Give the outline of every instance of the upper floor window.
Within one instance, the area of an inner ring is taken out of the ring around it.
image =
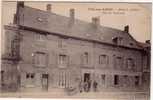
[[[115,62],[115,66],[119,68],[121,68],[123,64],[123,58],[121,57],[116,57]]]
[[[89,56],[88,52],[85,52],[83,55],[83,64],[88,64],[89,60]]]
[[[99,64],[108,64],[108,56],[106,55],[100,55],[99,58]]]
[[[60,54],[59,57],[59,64],[63,64],[61,65],[66,64],[68,63],[68,56],[63,54]]]
[[[15,57],[19,56],[19,41],[15,39],[11,41],[11,50],[12,56],[17,56]]]
[[[47,64],[47,54],[42,52],[36,52],[35,55],[35,65],[38,66],[45,67]]]
[[[129,69],[133,69],[135,65],[134,62],[135,61],[131,58],[128,58],[127,61],[127,68]]]
[[[58,46],[61,48],[63,48],[67,46],[67,42],[68,38],[66,37],[59,37],[58,42]]]

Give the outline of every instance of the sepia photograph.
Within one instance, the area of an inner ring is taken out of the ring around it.
[[[0,98],[62,98],[100,99],[111,100],[150,100],[151,54],[151,37],[152,3],[128,2],[85,2],[39,1],[2,1],[1,6],[2,6],[1,31],[1,57],[0,80]]]

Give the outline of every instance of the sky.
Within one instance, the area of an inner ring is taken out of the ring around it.
[[[150,40],[151,36],[151,4],[137,3],[77,3],[71,2],[67,3],[63,2],[39,2],[34,1],[32,2],[25,2],[25,5],[28,6],[39,9],[44,10],[46,10],[46,5],[48,4],[52,4],[52,12],[69,17],[69,10],[70,8],[74,8],[75,10],[75,18],[79,19],[84,21],[91,22],[91,18],[94,17],[99,16],[100,18],[100,23],[101,25],[110,27],[123,30],[124,28],[124,26],[129,25],[129,31],[132,36],[138,41],[143,42],[146,40]],[[2,25],[8,25],[8,24],[13,22],[13,16],[16,11],[16,2],[2,2]],[[2,38],[4,35],[4,28],[2,31]]]

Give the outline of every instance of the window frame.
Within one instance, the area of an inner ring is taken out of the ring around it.
[[[101,54],[100,56],[99,54],[99,64],[102,65],[104,64],[105,65],[109,64],[109,56],[105,54]]]
[[[135,69],[135,62],[133,58],[127,58],[126,61],[126,65],[127,69]],[[129,66],[130,65],[132,66]]]
[[[39,41],[45,41],[46,37],[46,34],[40,33],[36,33],[35,36],[36,40]]]
[[[47,53],[38,51],[34,53],[34,65],[37,67],[47,67],[48,59],[47,61],[48,56]],[[41,61],[42,58],[40,58],[40,54],[42,54],[44,56],[45,60],[44,59],[44,64],[41,64],[42,59]],[[40,63],[37,63],[38,62]]]
[[[122,68],[123,65],[124,64],[124,60],[122,56],[117,56],[115,57],[115,66],[116,66],[116,68]],[[120,59],[120,60],[119,59]],[[119,60],[119,61],[118,61]]]

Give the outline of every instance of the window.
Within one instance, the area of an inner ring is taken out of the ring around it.
[[[17,36],[15,39],[11,41],[11,50],[12,56],[19,56],[19,50],[18,52],[19,48],[19,41],[17,40]]]
[[[138,86],[139,84],[139,76],[135,76],[135,86]]]
[[[83,62],[84,64],[88,64],[89,60],[89,56],[88,52],[85,52],[83,56]]]
[[[108,64],[108,56],[106,55],[100,55],[99,58],[99,64]]]
[[[1,82],[5,81],[4,80],[4,71],[2,70],[0,71],[1,73],[0,72],[1,76]]]
[[[101,78],[102,84],[105,84],[105,75],[103,74],[102,73]]]
[[[59,77],[58,84],[61,88],[65,88],[67,83],[66,72],[65,71],[61,71],[59,74]]]
[[[26,73],[26,86],[29,87],[33,87],[35,83],[35,78],[34,80],[35,74],[33,73]]]
[[[63,48],[67,46],[67,42],[68,38],[66,37],[59,37],[58,42],[58,46],[61,48]]]
[[[120,76],[116,75],[114,77],[114,85],[118,85],[119,83],[119,77]]]
[[[26,75],[26,79],[33,79],[34,77],[34,73],[27,73]]]
[[[121,57],[116,57],[115,61],[115,65],[117,68],[121,68],[123,64],[123,58]]]
[[[59,57],[59,64],[63,64],[61,65],[66,64],[68,63],[68,59],[66,55],[60,54]]]
[[[38,66],[42,66],[40,67],[44,66],[44,68],[47,64],[47,54],[42,52],[36,52],[35,55],[35,65]]]
[[[127,68],[129,69],[133,69],[135,65],[134,64],[134,60],[132,58],[128,58],[127,61]]]
[[[118,45],[122,45],[123,39],[122,37],[113,37],[112,39],[113,43],[117,44]]]
[[[26,78],[29,78],[29,74],[28,75],[27,73]]]
[[[36,40],[42,41],[45,40],[46,34],[44,34],[36,33]]]

